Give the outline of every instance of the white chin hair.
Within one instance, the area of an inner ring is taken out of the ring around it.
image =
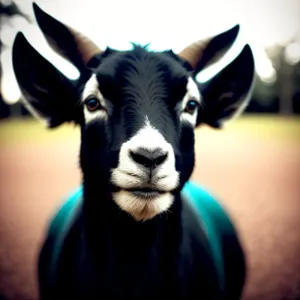
[[[144,180],[143,173],[141,172],[136,172],[134,173],[140,175],[140,179],[139,177],[134,177],[131,175],[126,174],[126,172],[122,172],[117,168],[112,170],[111,176],[111,180],[115,185],[119,187],[128,189],[137,187],[144,184]],[[175,171],[175,172],[164,174],[159,174],[160,176],[165,175],[165,177],[160,179],[155,183],[155,187],[159,190],[163,191],[168,192],[175,189],[178,185],[179,179],[179,173]]]
[[[166,193],[159,195],[154,198],[150,200],[144,199],[139,198],[128,191],[122,190],[113,194],[113,198],[114,200],[120,208],[128,213],[138,221],[145,221],[151,219],[157,215],[163,212],[168,210],[172,204],[174,199],[172,193]]]

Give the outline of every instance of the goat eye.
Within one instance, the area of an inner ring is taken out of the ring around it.
[[[199,104],[197,101],[193,100],[189,100],[187,104],[186,103],[185,112],[187,112],[191,114],[193,114],[196,110],[198,108]]]
[[[94,111],[100,108],[101,106],[101,105],[98,99],[94,98],[89,98],[91,99],[87,99],[86,102],[85,101],[87,107],[89,111]]]

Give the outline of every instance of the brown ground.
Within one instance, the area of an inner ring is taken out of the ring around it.
[[[242,130],[238,131],[230,130],[219,132],[204,129],[197,133],[197,165],[193,177],[214,192],[228,209],[240,230],[247,254],[249,269],[249,275],[244,300],[300,300],[300,143],[293,143],[248,133]],[[2,143],[0,150],[0,298],[2,293],[6,299],[14,300],[36,299],[35,265],[38,248],[48,219],[65,195],[80,182],[80,175],[77,166],[78,139],[74,136],[67,136],[63,139],[53,139],[49,142],[36,141],[32,138],[28,142],[12,143]]]

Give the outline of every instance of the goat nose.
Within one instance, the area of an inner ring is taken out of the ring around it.
[[[155,150],[150,150],[142,148],[138,148],[138,149],[134,151],[130,151],[130,155],[133,160],[137,163],[146,167],[152,169],[163,163],[166,159],[168,155],[166,151],[165,153],[162,149],[158,148],[154,149]]]

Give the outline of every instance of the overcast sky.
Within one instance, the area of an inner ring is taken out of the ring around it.
[[[263,48],[272,44],[286,42],[300,30],[300,0],[199,0],[195,1],[189,0],[178,1],[166,0],[137,1],[113,0],[37,0],[40,7],[51,15],[85,33],[103,48],[107,45],[120,49],[129,48],[129,41],[137,42],[143,44],[150,42],[154,49],[173,48],[175,52],[180,50],[189,43],[200,38],[216,34],[231,27],[237,23],[241,24],[241,32],[236,47],[227,55],[227,60],[232,59],[240,51],[242,46],[247,42],[252,46],[257,64],[262,71],[268,67]],[[6,45],[11,46],[16,32],[21,30],[36,49],[69,77],[75,77],[76,71],[69,64],[50,50],[37,27],[36,24],[29,25],[23,20],[15,18],[12,27],[1,28],[1,37]],[[1,60],[4,68],[4,75],[5,93],[12,93],[8,97],[13,97],[15,83],[11,63],[11,50],[7,49],[2,54]],[[20,8],[34,19],[32,13],[32,1],[26,0],[16,0]],[[227,64],[225,60],[220,66]]]

